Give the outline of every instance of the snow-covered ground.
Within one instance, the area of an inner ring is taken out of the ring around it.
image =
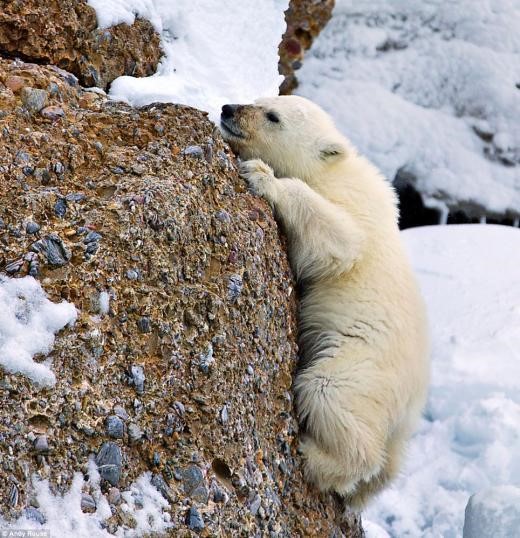
[[[132,24],[136,15],[151,21],[161,37],[161,44],[165,53],[156,74],[148,78],[120,77],[111,84],[110,97],[138,106],[156,102],[170,102],[187,104],[208,111],[212,119],[216,120],[224,103],[250,102],[260,96],[277,95],[279,85],[283,78],[278,73],[278,46],[285,29],[284,13],[288,5],[288,0],[175,0],[87,0],[96,11],[99,27],[106,27],[123,22]]]
[[[424,419],[410,445],[402,476],[371,505],[365,515],[369,538],[381,538],[389,535],[396,538],[459,538],[462,534],[465,506],[471,494],[495,485],[520,483],[520,230],[509,227],[478,225],[416,227],[403,232],[428,307],[432,337],[432,375],[430,395]]]
[[[513,0],[337,0],[333,18],[315,42],[298,75],[301,85],[296,92],[315,101],[331,113],[341,129],[363,153],[378,165],[389,179],[393,180],[399,169],[416,177],[418,189],[432,205],[439,206],[437,199],[472,201],[497,212],[520,208],[520,29],[520,2]]]
[[[54,344],[55,334],[65,326],[76,321],[77,313],[73,304],[63,301],[58,304],[51,302],[46,296],[38,281],[31,276],[15,279],[8,278],[0,275],[0,367],[11,373],[21,373],[27,376],[33,381],[43,385],[53,385],[56,380],[48,360],[40,363],[33,360],[34,356],[38,354],[47,354],[51,351]]]

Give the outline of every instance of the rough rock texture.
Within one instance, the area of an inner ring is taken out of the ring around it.
[[[296,424],[292,414],[291,375],[295,359],[295,305],[290,272],[274,221],[266,204],[245,191],[226,146],[202,112],[177,105],[153,105],[137,110],[80,88],[71,75],[57,69],[0,59],[0,272],[16,277],[31,273],[37,277],[52,300],[71,300],[80,312],[77,323],[59,333],[52,356],[57,385],[40,390],[20,375],[9,375],[0,370],[0,515],[14,518],[24,509],[37,513],[31,502],[31,474],[50,479],[57,492],[66,490],[75,471],[86,472],[90,456],[102,467],[103,491],[113,509],[107,530],[132,526],[131,518],[120,510],[121,493],[143,472],[149,470],[168,499],[173,525],[170,536],[279,536],[363,536],[357,517],[338,525],[332,498],[320,498],[303,482],[296,450]],[[83,490],[82,510],[93,511],[92,491]]]
[[[154,73],[161,55],[159,37],[149,21],[138,19],[131,27],[124,23],[108,29],[97,29],[96,11],[83,0],[16,0],[12,1],[0,0],[0,55],[16,57],[36,63],[53,64],[75,74],[83,86],[98,86],[105,89],[109,83],[117,77],[123,75],[147,76]]]
[[[335,0],[291,0],[285,15],[285,19],[287,23],[287,29],[282,39],[279,49],[280,60],[279,65],[279,71],[285,78],[280,87],[280,94],[290,94],[298,85],[295,71],[300,68],[304,57],[305,51],[309,49],[315,39],[331,18]]]

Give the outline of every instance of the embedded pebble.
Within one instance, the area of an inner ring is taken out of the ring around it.
[[[219,487],[216,484],[213,488],[213,501],[217,503],[222,503],[226,501],[227,496],[225,492]]]
[[[134,423],[131,423],[128,427],[128,433],[130,444],[138,443],[137,442],[142,439],[143,435],[143,433],[139,426]]]
[[[113,409],[115,415],[126,421],[127,419],[128,421],[129,416],[125,409],[121,406],[120,405],[116,405]]]
[[[142,316],[137,322],[138,327],[141,333],[150,333],[152,329],[151,330],[151,325],[150,318],[146,316]]]
[[[65,245],[61,239],[57,234],[50,234],[36,242],[30,247],[34,251],[43,253],[50,265],[57,266],[62,266],[68,263],[72,256],[71,252]]]
[[[55,163],[54,168],[54,172],[58,175],[62,175],[64,172],[64,165],[60,162],[59,161]]]
[[[223,425],[227,423],[228,421],[229,416],[228,413],[228,409],[226,405],[224,405],[221,410],[220,413],[220,421]]]
[[[33,234],[37,233],[40,229],[40,225],[35,222],[31,221],[30,221],[26,223],[26,233],[29,234]]]
[[[219,220],[223,222],[230,222],[231,220],[231,218],[228,212],[224,210],[221,210],[215,213],[215,217]]]
[[[131,382],[135,387],[137,394],[142,394],[144,391],[145,375],[143,366],[137,365],[133,365],[131,368],[131,377],[132,375]]]
[[[98,234],[100,233],[91,230],[83,240],[83,244],[87,244],[95,242],[99,242],[102,238],[101,234]]]
[[[26,83],[25,79],[19,76],[9,76],[5,81],[5,86],[10,89],[13,93],[17,93],[24,87]]]
[[[21,150],[16,153],[15,159],[15,163],[18,164],[24,164],[30,162],[30,157],[28,153]]]
[[[36,452],[40,454],[44,454],[48,452],[49,451],[49,447],[47,437],[44,435],[40,435],[42,436],[37,436],[34,442],[34,448]]]
[[[183,155],[191,156],[200,159],[204,157],[204,152],[203,150],[200,146],[194,145],[185,148],[182,152]]]
[[[107,497],[110,504],[116,505],[120,503],[121,501],[121,494],[119,489],[115,487],[114,487],[109,488],[109,489]]]
[[[92,513],[96,511],[96,504],[94,499],[90,494],[82,493],[80,505],[82,512],[87,513]]]
[[[27,110],[32,113],[37,113],[45,107],[47,100],[48,95],[47,91],[40,89],[29,87],[24,87],[21,91],[21,98],[22,102]]]
[[[16,484],[12,484],[10,490],[9,495],[8,502],[11,507],[15,507],[18,503],[19,497],[19,492],[18,488]]]
[[[120,447],[116,444],[112,442],[104,442],[101,447],[95,459],[100,476],[109,482],[112,486],[116,486],[118,484],[121,477],[122,461],[122,455]]]
[[[79,202],[83,201],[86,197],[83,193],[70,193],[65,196],[66,201],[71,202]]]
[[[123,438],[124,430],[124,424],[121,418],[116,415],[109,415],[106,420],[106,426],[107,434],[112,437],[120,439]]]
[[[129,269],[126,273],[126,277],[130,280],[137,280],[139,277],[139,273],[137,270],[133,269]]]
[[[243,284],[242,277],[236,274],[230,276],[228,282],[228,298],[231,302],[235,302],[241,294],[243,288]]]
[[[260,497],[257,493],[251,502],[250,501],[249,508],[253,516],[256,516],[258,512],[261,505],[261,499]]]
[[[54,212],[59,218],[63,218],[65,215],[67,211],[67,202],[65,198],[59,198],[55,204],[54,207]]]
[[[48,106],[44,108],[40,111],[40,115],[46,118],[54,121],[63,117],[64,117],[65,114],[62,108],[58,106]]]
[[[14,274],[20,271],[23,266],[24,261],[23,258],[22,258],[9,262],[8,262],[5,268],[6,273],[10,274]]]
[[[203,373],[208,374],[210,366],[215,360],[213,357],[213,346],[209,342],[207,350],[199,355],[199,368]]]
[[[37,509],[31,506],[28,507],[24,509],[24,516],[29,520],[34,521],[42,525],[46,523],[46,519],[44,515]]]
[[[200,513],[196,507],[191,507],[187,513],[186,518],[186,523],[191,530],[198,531],[202,531],[205,527],[203,519]]]
[[[175,495],[171,488],[167,484],[161,474],[154,473],[151,479],[151,482],[162,495],[165,499],[171,502],[175,502]]]
[[[207,503],[209,495],[208,489],[205,484],[204,477],[201,469],[197,465],[192,465],[180,471],[181,478],[183,485],[183,489],[185,493],[195,500],[202,503]]]

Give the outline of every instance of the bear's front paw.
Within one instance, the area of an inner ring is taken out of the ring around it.
[[[246,161],[242,161],[239,166],[239,172],[242,178],[246,180],[252,192],[267,199],[268,201],[273,202],[276,194],[276,179],[272,170],[266,163],[259,159],[253,159]]]

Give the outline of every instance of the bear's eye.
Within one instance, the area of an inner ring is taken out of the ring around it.
[[[279,123],[280,121],[279,117],[273,112],[267,112],[266,114],[266,118],[271,122],[275,123]]]

